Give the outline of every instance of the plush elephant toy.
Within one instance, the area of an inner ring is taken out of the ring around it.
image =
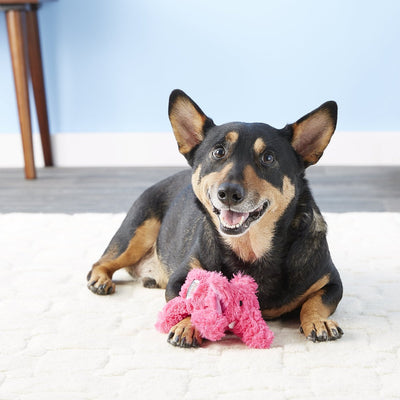
[[[202,337],[214,341],[220,340],[224,336],[226,331],[230,331],[239,337],[248,346],[254,348],[269,348],[273,339],[273,334],[262,317],[256,293],[258,287],[254,279],[249,276],[240,274],[235,275],[230,281],[220,273],[207,271],[200,269],[193,269],[189,273],[184,284],[181,289],[180,295],[167,303],[159,314],[156,328],[166,334],[173,326],[186,317],[191,316],[191,322],[200,333]]]

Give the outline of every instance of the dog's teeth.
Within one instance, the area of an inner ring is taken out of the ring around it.
[[[245,223],[246,217],[242,216],[241,220],[236,224],[234,225],[230,225],[223,222],[223,225],[227,228],[232,229],[236,229],[243,225],[244,221]]]

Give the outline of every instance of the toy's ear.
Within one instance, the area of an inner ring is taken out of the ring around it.
[[[183,91],[176,89],[171,93],[169,101],[169,117],[177,143],[178,143],[179,150],[187,159],[191,164],[192,152],[203,140],[205,136],[205,132],[214,125],[213,121],[205,115],[198,105],[188,96]]]
[[[295,150],[303,159],[306,167],[315,163],[319,160],[328,144],[335,130],[337,121],[337,104],[333,101],[328,101],[315,110],[309,113],[290,126],[292,127],[293,132],[291,144]]]
[[[188,274],[186,277],[185,282],[182,286],[179,295],[184,298],[188,298],[192,297],[201,282],[208,278],[207,277],[208,272],[204,270],[200,269],[192,269]]]

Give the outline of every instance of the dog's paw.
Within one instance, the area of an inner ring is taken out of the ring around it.
[[[105,272],[93,270],[88,273],[87,279],[88,283],[87,285],[88,289],[94,293],[100,295],[107,295],[111,294],[115,292],[115,284]]]
[[[168,337],[167,341],[174,346],[186,348],[197,347],[201,345],[203,340],[199,333],[193,326],[191,322],[190,317],[187,317],[171,328]]]
[[[303,333],[308,340],[315,342],[321,342],[340,339],[343,335],[343,331],[335,321],[327,319],[318,320],[303,322],[300,328],[301,333]]]

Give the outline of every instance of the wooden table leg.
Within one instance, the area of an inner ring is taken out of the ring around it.
[[[16,92],[19,117],[22,140],[25,164],[25,177],[28,179],[36,179],[36,174],[34,159],[32,135],[29,101],[28,82],[26,63],[22,15],[22,11],[18,10],[10,10],[6,12],[6,16],[9,40]]]
[[[31,78],[33,89],[40,132],[44,158],[45,166],[53,166],[53,161],[48,120],[43,72],[38,24],[37,15],[35,5],[31,10],[27,11],[27,28],[28,50]]]

